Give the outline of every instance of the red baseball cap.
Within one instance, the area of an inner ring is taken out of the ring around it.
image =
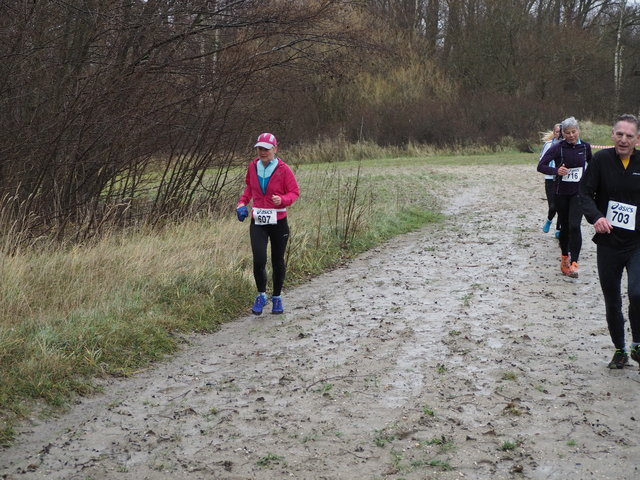
[[[262,147],[268,149],[270,149],[277,146],[277,140],[275,136],[270,133],[262,133],[258,138],[257,142],[255,147]]]

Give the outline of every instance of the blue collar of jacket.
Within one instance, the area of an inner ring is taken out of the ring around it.
[[[279,158],[275,158],[265,167],[264,163],[260,160],[258,160],[257,165],[257,173],[259,177],[265,178],[269,178],[272,174],[276,167],[279,161]]]
[[[279,158],[274,158],[266,167],[262,161],[258,159],[257,166],[257,172],[259,184],[263,194],[267,194],[266,193],[267,186],[272,175],[279,162]]]

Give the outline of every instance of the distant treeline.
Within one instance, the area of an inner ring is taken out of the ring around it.
[[[350,141],[366,140],[385,145],[495,143],[506,137],[528,139],[567,115],[608,121],[616,111],[638,111],[640,93],[636,87],[640,61],[637,6],[606,0],[367,0],[53,0],[0,2],[0,231],[6,247],[41,236],[84,239],[112,225],[156,224],[196,212],[221,210],[230,167],[248,154],[253,138],[261,131],[274,131],[285,145],[299,144],[337,135]]]

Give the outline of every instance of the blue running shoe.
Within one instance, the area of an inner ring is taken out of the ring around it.
[[[283,307],[282,300],[280,296],[273,296],[271,300],[272,302],[272,314],[282,314],[283,312]]]
[[[257,297],[251,310],[253,314],[258,315],[262,314],[262,312],[264,308],[267,303],[267,299],[266,295],[259,294]]]
[[[542,230],[544,233],[548,233],[550,230],[551,224],[552,224],[551,220],[549,220],[547,219],[543,225]]]
[[[558,239],[560,238],[560,230],[556,230],[555,233],[555,238]]]

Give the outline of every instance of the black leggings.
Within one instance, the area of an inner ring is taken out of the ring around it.
[[[566,256],[570,254],[570,262],[578,262],[582,244],[581,228],[582,214],[582,209],[579,200],[579,196],[577,195],[555,195],[555,203],[558,216],[558,222],[560,226],[560,234],[559,239],[562,255]]]
[[[640,249],[628,251],[622,251],[609,247],[597,245],[597,262],[599,278],[605,302],[606,312],[606,318],[610,335],[615,347],[619,349],[625,349],[625,321],[622,311],[621,288],[621,282],[623,271],[626,267],[627,272],[629,305],[628,317],[631,329],[633,342],[640,343]]]
[[[548,213],[547,217],[549,221],[553,220],[554,216],[556,215],[555,196],[555,181],[552,179],[545,179],[545,189],[546,197],[548,204]],[[558,223],[555,228],[558,229]]]
[[[267,278],[266,266],[267,260],[267,244],[270,239],[271,243],[271,256],[273,275],[273,296],[280,296],[284,282],[286,271],[286,266],[284,257],[289,236],[289,229],[286,216],[285,218],[278,220],[277,224],[269,225],[258,225],[252,220],[250,227],[250,237],[253,256],[253,266],[254,276],[258,292],[266,292]]]

